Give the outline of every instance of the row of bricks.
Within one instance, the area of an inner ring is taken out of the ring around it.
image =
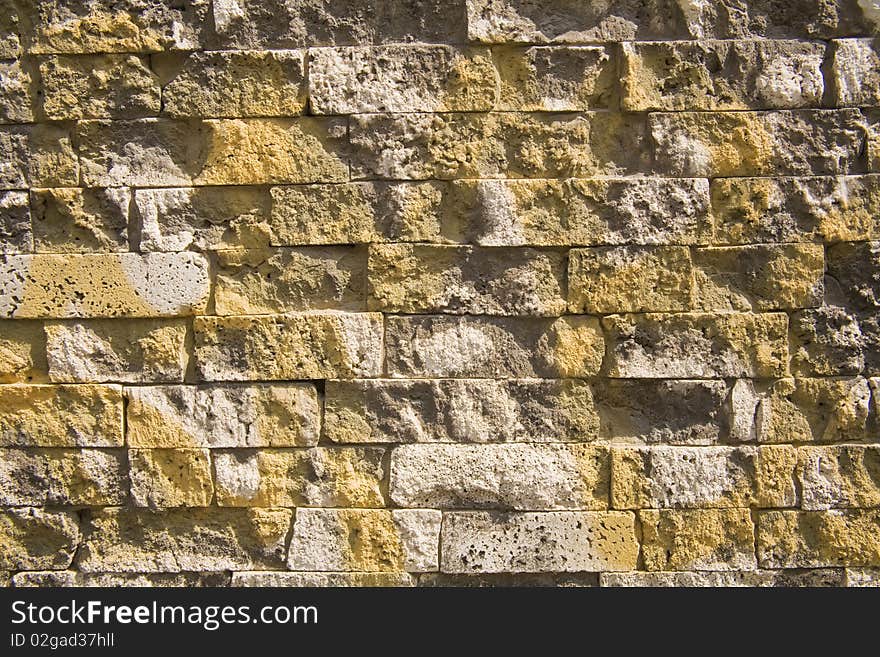
[[[90,384],[0,386],[0,445],[9,447],[251,448],[311,447],[318,445],[374,445],[408,443],[558,443],[600,441],[687,446],[733,444],[817,444],[835,442],[875,442],[877,438],[877,378],[785,378],[773,381],[671,380],[498,380],[484,379],[325,381],[320,387],[305,383],[137,386]]]
[[[539,180],[469,180],[422,182],[366,182],[266,187],[212,187],[151,189],[105,188],[55,188],[0,192],[0,253],[51,253],[206,250],[311,245],[336,245],[393,242],[472,243],[482,246],[740,245],[752,243],[860,241],[880,238],[880,174],[844,176],[693,179],[647,178]]]
[[[79,121],[76,126],[50,125],[0,126],[0,189],[64,186],[106,187],[119,186],[155,187],[329,183],[371,179],[410,180],[476,178],[553,178],[652,174],[672,177],[789,176],[859,173],[878,170],[878,112],[849,109],[728,112],[692,112],[636,114],[601,112],[548,114],[515,112],[416,114],[370,114],[339,118],[250,119]]]
[[[807,510],[880,507],[880,445],[717,447],[621,447],[579,443],[559,444],[518,443],[514,444],[419,444],[390,447],[338,447],[234,449],[76,449],[54,448],[0,449],[0,506],[99,506],[131,504],[155,509],[179,507],[319,507],[538,510],[621,510],[671,508],[801,508]]]
[[[672,509],[629,511],[521,512],[301,508],[294,510],[277,508],[247,509],[213,508],[154,511],[107,506],[89,513],[81,526],[76,511],[17,508],[0,512],[0,568],[7,570],[65,570],[73,563],[80,572],[171,572],[237,570],[486,573],[589,572],[646,570],[651,571],[754,571],[759,568],[880,567],[880,509],[859,509],[820,511],[725,509]]]
[[[624,111],[786,109],[880,105],[880,59],[873,39],[850,39],[830,42],[782,41],[711,41],[628,43],[618,47],[536,47],[454,48],[446,46],[410,46],[327,48],[293,51],[199,52],[187,57],[144,58],[131,55],[51,56],[0,63],[0,78],[6,82],[0,95],[0,124],[87,119],[127,119],[166,116],[178,118],[279,117],[399,112],[577,111],[620,108]]]

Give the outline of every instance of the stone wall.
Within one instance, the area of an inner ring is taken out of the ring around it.
[[[862,585],[880,582],[880,116],[880,4],[875,0],[392,0],[0,0],[0,580],[13,585],[179,584],[190,585]]]

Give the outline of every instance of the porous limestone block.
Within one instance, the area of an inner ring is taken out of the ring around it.
[[[282,0],[264,0],[258,3],[244,2],[240,0],[213,0],[213,12],[218,42],[224,48],[264,48],[419,42],[428,43],[466,43],[466,23],[465,0],[399,0],[391,4],[381,0],[332,0],[315,4]]]
[[[204,159],[199,161],[199,171],[192,181],[198,185],[238,185],[329,182],[345,182],[349,180],[349,168],[347,156],[347,123],[345,119],[307,117],[296,119],[205,120],[200,126],[200,138],[203,145]]]
[[[629,443],[687,445],[712,445],[725,439],[726,410],[728,387],[723,380],[711,380],[605,379],[594,380],[591,385],[595,405],[600,421],[599,438]]]
[[[337,115],[384,112],[421,112],[488,111],[495,108],[498,91],[498,82],[490,51],[486,48],[462,48],[440,45],[392,45],[376,47],[365,46],[334,48],[318,48],[310,50],[309,73],[309,97],[313,114]]]
[[[61,121],[84,119],[130,119],[157,115],[161,108],[161,91],[159,78],[150,68],[147,58],[134,55],[108,55],[87,56],[61,56],[45,57],[40,60],[40,75],[42,83],[42,111],[49,120]]]
[[[755,556],[755,531],[749,509],[733,508],[729,509],[678,509],[644,510],[639,511],[642,529],[642,554],[646,570],[651,571],[666,571],[697,570],[720,571],[755,570],[757,566]]]
[[[785,242],[833,242],[869,239],[878,235],[878,216],[880,212],[880,176],[872,175],[842,176],[753,178],[719,178],[711,181],[711,204],[716,227],[716,239],[719,244],[735,244]]]
[[[31,382],[46,379],[47,369],[45,351],[45,340],[40,322],[20,320],[0,320],[0,383]]]
[[[806,446],[798,449],[798,476],[802,493],[801,507],[805,510],[824,510],[834,508],[867,508],[880,506],[880,445],[844,445],[840,446]]]
[[[304,113],[307,98],[305,50],[277,50],[272,51],[242,51],[234,52],[218,51],[196,52],[189,55],[178,74],[163,89],[163,111],[172,117],[248,117],[297,116]]]
[[[187,331],[186,319],[144,319],[120,321],[110,319],[50,321],[44,325],[49,377],[53,382],[101,382],[110,381],[128,383],[183,382],[189,357],[186,349]]]
[[[52,569],[63,570],[69,567],[79,544],[81,535],[77,514],[73,511],[52,511],[31,507],[0,510],[0,568],[10,570],[47,570]]]
[[[195,171],[197,152],[201,147],[198,131],[193,124],[182,121],[149,118],[137,120],[91,120],[78,122],[76,132],[82,180],[87,187],[140,186],[177,186],[190,184]]]
[[[835,95],[835,106],[865,106],[874,107],[880,104],[880,57],[875,39],[840,39],[832,42],[833,54],[833,63],[831,69],[831,85]]]
[[[514,444],[508,445],[481,445],[421,444],[398,446],[392,450],[389,489],[392,502],[399,507],[454,509],[458,508],[471,509],[487,508],[523,510],[607,510],[610,479],[610,460],[607,448],[580,444],[558,445]]]
[[[34,121],[34,100],[35,96],[34,79],[29,65],[19,60],[12,60],[8,61],[0,61],[0,123],[28,123]]]
[[[628,42],[622,44],[622,108],[627,111],[666,110],[670,111],[703,110],[786,109],[820,106],[824,89],[822,67],[826,45],[822,42],[771,40],[704,40],[697,41]]]
[[[93,512],[84,531],[84,538],[77,556],[76,568],[85,573],[131,573],[242,570],[279,570],[284,568],[286,542],[290,529],[292,514],[290,509],[243,509],[189,508],[158,511],[118,507],[109,507]]]
[[[845,585],[843,570],[838,569],[817,569],[808,571],[796,570],[763,570],[751,571],[653,572],[601,573],[601,587],[678,587],[691,588],[704,587],[708,588],[755,587],[795,588],[840,587]]]
[[[33,235],[28,197],[27,193],[23,191],[0,192],[0,254],[16,254],[33,252]]]
[[[636,569],[639,548],[635,533],[635,519],[632,513],[611,511],[515,513],[477,512],[452,512],[444,514],[441,542],[441,571],[445,573],[490,573],[610,571],[626,571]]]
[[[81,0],[76,2],[28,3],[25,17],[32,30],[29,52],[33,54],[132,52],[157,52],[165,50],[191,50],[202,46],[202,32],[207,22],[210,5],[209,0],[191,0],[179,3],[156,3],[143,0]]]
[[[788,372],[787,317],[781,313],[743,314],[735,313],[717,315],[701,313],[677,314],[636,314],[607,316],[602,321],[609,342],[608,357],[608,374],[613,377],[628,378],[681,378],[766,377],[783,376]]]
[[[323,509],[302,508],[297,509],[287,564],[290,570],[312,571],[415,572],[438,571],[438,558],[441,512],[432,510],[342,509]]]
[[[598,374],[605,352],[605,341],[597,318],[586,316],[569,316],[556,319],[528,318],[497,318],[422,316],[418,317],[387,317],[385,324],[386,356],[388,373],[393,377],[462,378],[517,378],[581,378]]]
[[[34,571],[17,573],[13,578],[13,587],[90,587],[112,587],[117,588],[152,587],[186,588],[193,587],[224,587],[229,585],[231,574],[222,572],[214,573],[96,573],[83,573],[72,570],[68,571]]]
[[[648,170],[643,116],[603,113],[558,114],[494,112],[488,113],[403,114],[376,114],[351,116],[350,128],[352,178],[357,179],[448,179],[490,177],[531,178],[586,177],[594,175],[611,175]]]
[[[382,316],[378,313],[349,313],[324,311],[310,313],[279,315],[225,317],[198,317],[194,321],[196,368],[201,379],[206,381],[219,380],[239,381],[253,379],[273,380],[378,377],[382,370],[383,334]]]
[[[0,449],[0,504],[7,506],[88,505],[113,505],[125,503],[128,492],[127,466],[125,462],[124,450],[82,449],[52,449]]]
[[[408,573],[380,572],[301,572],[253,571],[251,572],[236,572],[232,574],[231,586],[262,588],[266,587],[303,588],[346,587],[415,587],[414,577]]]
[[[356,244],[396,241],[429,242],[443,241],[441,206],[448,183],[433,181],[421,183],[400,183],[362,182],[321,185],[271,187],[272,206],[269,224],[272,245],[287,245]]]
[[[574,248],[569,252],[568,283],[569,311],[575,313],[583,312],[597,314],[628,312],[669,312],[690,310],[692,305],[693,272],[690,253],[687,247],[668,246],[648,247],[623,247]]]
[[[826,256],[830,290],[833,294],[834,302],[840,304],[858,325],[859,342],[864,360],[864,374],[875,375],[880,373],[880,327],[877,310],[880,301],[880,243],[872,241],[834,244],[828,247]]]
[[[875,567],[880,565],[880,509],[853,509],[849,510],[810,511],[759,511],[757,533],[757,551],[760,566],[770,568],[861,567]]]
[[[317,443],[320,431],[320,406],[315,388],[309,384],[286,383],[280,384],[147,386],[125,388],[129,446],[143,448],[227,448],[309,446]]]
[[[213,451],[217,505],[254,507],[273,506],[359,507],[364,508],[385,506],[385,499],[382,492],[385,469],[383,465],[384,448],[358,448],[323,447],[307,449],[276,449]]]
[[[880,568],[846,568],[845,573],[846,587],[872,588],[876,588],[880,587]]]
[[[265,188],[236,186],[226,187],[208,186],[193,188],[140,189],[133,192],[140,228],[138,249],[142,251],[178,251],[191,249],[201,251],[242,247],[265,247],[268,243],[268,222],[271,200]]]
[[[865,148],[864,119],[856,110],[788,110],[757,112],[702,112],[652,113],[648,119],[648,131],[654,144],[654,167],[656,172],[672,176],[700,176],[711,177],[736,176],[813,175],[858,173],[861,166],[861,154]]]
[[[129,449],[128,454],[130,472],[132,501],[137,506],[159,509],[174,507],[205,507],[211,504],[214,492],[211,465],[211,456],[208,449]]]
[[[795,312],[790,315],[789,337],[792,373],[798,377],[851,375],[861,373],[865,363],[863,344],[865,340],[856,313],[849,313],[839,306],[824,306],[819,308]]]
[[[73,188],[33,189],[30,194],[35,253],[48,253],[119,252],[129,250],[128,231],[129,207],[132,192],[124,188],[89,189]]]
[[[614,42],[653,39],[685,39],[771,37],[819,38],[866,30],[865,21],[840,9],[833,3],[818,3],[813,0],[795,0],[781,4],[772,0],[741,2],[735,5],[697,0],[626,0],[614,2],[592,3],[569,1],[537,4],[531,0],[467,0],[469,40],[487,43],[521,42],[530,43],[569,43]]]
[[[694,305],[697,310],[712,312],[722,311],[761,312],[776,310],[791,310],[820,306],[824,299],[824,250],[821,244],[788,244],[784,245],[758,245],[738,247],[702,248],[694,249]]]
[[[13,385],[0,387],[0,445],[15,447],[113,447],[123,445],[123,403],[121,386],[112,385]]]
[[[79,184],[79,166],[69,131],[65,128],[53,125],[36,124],[23,126],[0,126],[0,189],[24,189],[28,187],[73,186]]]
[[[394,313],[435,313],[489,315],[557,316],[566,310],[563,288],[565,275],[563,254],[556,251],[537,251],[530,249],[511,249],[403,244],[370,246],[368,269],[368,309]]]
[[[500,88],[497,109],[505,111],[580,111],[594,109],[609,109],[616,106],[617,57],[615,48],[588,46],[537,46],[529,47],[503,46],[493,48],[494,63],[500,79]]]
[[[657,446],[638,448],[616,447],[612,448],[612,472],[611,501],[614,509],[720,508],[765,507],[783,507],[796,505],[798,499],[795,483],[795,469],[798,458],[796,448],[789,446],[742,447],[677,447]]]
[[[221,315],[265,314],[324,309],[359,311],[365,310],[367,257],[366,250],[353,247],[307,247],[296,249],[247,249],[225,250],[217,252],[217,270],[214,289],[215,313]]]
[[[395,443],[450,442],[475,443],[514,442],[532,443],[549,442],[586,442],[597,438],[598,418],[589,384],[578,380],[494,380],[488,379],[404,380],[383,379],[370,381],[352,381],[330,380],[325,383],[324,409],[325,417],[324,436],[335,443]]]
[[[870,389],[867,381],[862,378],[800,378],[796,379],[781,379],[773,383],[762,397],[755,416],[758,440],[765,443],[858,441],[868,438],[867,422],[870,408]]]
[[[135,253],[113,253],[115,254],[19,255],[0,257],[0,316],[20,318],[158,317],[194,315],[205,311],[209,295],[210,283],[207,258],[193,253],[156,253],[143,255]]]

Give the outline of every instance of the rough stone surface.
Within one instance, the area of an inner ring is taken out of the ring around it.
[[[877,106],[880,102],[880,74],[877,69],[880,65],[880,55],[878,55],[876,41],[872,39],[842,39],[833,42],[834,56],[831,78],[834,87],[836,103],[841,106]]]
[[[72,571],[34,571],[17,573],[12,580],[13,587],[119,587],[123,588],[138,587],[164,587],[175,588],[206,587],[221,587],[229,585],[230,577],[228,573],[218,572],[190,573],[84,573]]]
[[[606,512],[504,513],[480,512],[456,512],[445,514],[441,538],[441,571],[445,573],[547,572],[609,571],[634,569],[638,558],[638,544],[635,536],[634,517],[630,512]]]
[[[42,110],[48,119],[62,121],[67,120],[116,118],[120,119],[156,116],[161,108],[159,78],[150,70],[147,58],[131,55],[97,55],[82,57],[55,57],[43,59],[40,64],[40,75],[43,89]]]
[[[54,382],[120,382],[127,383],[182,382],[185,376],[188,360],[186,345],[187,335],[187,324],[181,319],[146,319],[122,322],[101,319],[82,321],[47,321],[44,326],[49,377]]]
[[[260,588],[269,587],[312,588],[325,587],[411,587],[415,585],[414,577],[408,573],[382,572],[301,572],[258,571],[254,572],[237,572],[232,575],[231,586]]]
[[[391,453],[390,494],[392,502],[401,507],[535,510],[578,509],[599,510],[607,508],[610,463],[608,451],[600,447],[577,445],[407,445],[398,447]]]
[[[217,503],[221,506],[269,507],[273,506],[362,507],[383,507],[385,501],[382,491],[382,484],[385,474],[383,463],[384,450],[379,448],[354,448],[336,449],[314,448],[306,450],[284,450],[274,449],[213,452],[214,469],[216,474]]]
[[[327,381],[325,388],[325,417],[324,436],[336,443],[421,443],[440,442],[473,443],[516,442],[528,443],[590,441],[598,436],[598,417],[589,383],[576,380],[517,380],[501,381],[486,379],[437,380],[386,380],[371,381]]]
[[[309,92],[313,113],[334,115],[389,112],[489,111],[495,107],[497,92],[497,77],[490,50],[483,48],[463,50],[444,46],[389,46],[374,48],[361,46],[349,48],[322,48],[312,51],[309,74]]]
[[[798,475],[802,492],[802,509],[819,510],[837,508],[880,507],[880,446],[865,446],[847,445],[843,446],[804,447],[799,450]]]
[[[0,320],[0,383],[33,382],[45,379],[47,370],[44,341],[43,336],[39,322],[32,321],[10,320]]]
[[[364,310],[366,297],[365,284],[367,255],[363,249],[340,247],[311,247],[313,248],[260,250],[256,249],[219,251],[214,291],[215,312],[219,315],[264,314],[323,309]]]
[[[453,377],[497,378],[502,377],[531,377],[546,378],[591,376],[598,372],[606,346],[598,321],[594,317],[574,316],[547,320],[527,318],[500,319],[429,316],[416,318],[392,317],[386,320],[386,347],[389,373],[393,376],[438,378]]]
[[[283,568],[286,542],[291,523],[292,511],[285,509],[171,509],[158,512],[120,507],[108,507],[93,514],[87,524],[76,562],[77,569],[86,572],[117,572],[121,573],[238,570],[267,570]]]
[[[15,60],[13,61],[0,61],[0,123],[27,123],[34,120],[33,102],[34,88],[33,77],[27,64]]]
[[[129,446],[152,448],[195,448],[199,447],[222,448],[307,446],[317,444],[320,428],[320,409],[315,388],[306,384],[253,384],[255,385],[159,386],[131,387],[125,389],[127,400],[126,416]]]
[[[822,42],[702,40],[698,41],[634,42],[623,44],[622,108],[630,111],[663,110],[673,111],[696,110],[782,109],[821,106],[824,84],[821,68],[826,46]]]
[[[120,386],[104,385],[71,385],[61,386],[39,385],[0,386],[0,442],[3,446],[38,447],[110,447],[123,445],[123,405],[122,392]]]
[[[299,509],[296,514],[288,561],[291,570],[316,571],[357,571],[390,573],[438,571],[438,545],[442,513],[433,510]]]
[[[553,177],[585,177],[629,172],[645,168],[643,119],[636,116],[602,113],[562,114],[522,114],[501,112],[484,114],[465,113],[429,114],[377,114],[352,117],[350,128],[352,152],[352,176],[357,179],[450,179],[480,177],[540,178]],[[382,148],[382,144],[391,144],[394,148]]]
[[[875,509],[808,511],[763,511],[758,515],[757,536],[757,553],[761,567],[780,568],[807,568],[845,566],[880,566],[880,512]]]
[[[608,375],[622,378],[713,377],[772,377],[786,374],[788,368],[787,317],[779,313],[745,314],[736,313],[717,315],[694,313],[677,314],[615,315],[602,320],[609,339]]]
[[[24,189],[29,186],[40,187],[78,185],[79,166],[76,153],[73,148],[70,135],[66,129],[54,125],[37,124],[25,126],[0,126],[0,189]]]
[[[642,530],[642,555],[647,571],[706,570],[714,571],[739,570],[749,571],[756,569],[755,548],[755,529],[748,509],[688,509],[644,510],[639,512]]]
[[[163,88],[163,111],[170,116],[189,117],[249,117],[296,116],[304,113],[306,102],[305,52],[295,51],[197,52],[189,56],[178,75]]]
[[[667,175],[678,176],[708,176],[812,175],[858,173],[861,165],[859,154],[864,148],[864,129],[862,116],[853,110],[788,110],[775,112],[681,113],[653,113],[648,120],[648,131],[654,143],[654,167]]]
[[[159,317],[197,314],[205,310],[210,288],[208,263],[202,256],[187,253],[151,254],[120,253],[109,255],[99,254],[62,256],[45,254],[0,257],[0,316],[22,318]]]
[[[825,306],[820,308],[795,312],[790,315],[789,338],[791,353],[791,369],[793,374],[803,376],[822,376],[851,375],[860,373],[864,369],[865,359],[863,351],[864,339],[857,317],[838,306]]]
[[[396,313],[434,313],[490,315],[557,316],[566,309],[563,294],[564,271],[563,260],[559,252],[400,244],[396,245],[376,245],[370,248],[368,271],[369,285],[368,309]]]
[[[796,504],[795,467],[798,457],[796,450],[790,446],[744,447],[665,447],[654,446],[647,448],[613,448],[612,453],[612,473],[611,506],[617,509],[645,509],[688,508],[787,507]]]
[[[35,252],[44,253],[122,252],[128,250],[129,243],[128,234],[129,206],[131,198],[130,190],[123,188],[93,189],[65,188],[31,191],[32,222]]]
[[[602,587],[646,587],[655,588],[662,587],[711,588],[756,587],[792,588],[807,587],[830,587],[853,586],[845,581],[843,570],[836,569],[818,569],[809,571],[793,570],[762,570],[752,571],[656,572],[602,573],[600,581]]]
[[[158,509],[182,506],[209,506],[213,496],[210,453],[205,449],[131,449],[129,453],[129,460],[132,500],[135,505]]]
[[[201,317],[194,320],[196,365],[200,377],[205,380],[292,379],[353,378],[377,376],[381,369],[382,328],[379,313],[327,313],[229,317]]]
[[[30,210],[28,200],[28,196],[25,192],[15,191],[0,192],[0,253],[7,254],[27,253],[33,251],[33,235]]]
[[[73,511],[51,511],[32,507],[30,508],[8,509],[0,510],[0,554],[0,568],[11,570],[36,569],[40,570],[53,569],[62,570],[70,566],[80,539],[79,523]]]
[[[571,251],[569,255],[568,283],[569,291],[569,310],[574,313],[583,312],[598,314],[621,312],[662,312],[687,311],[692,305],[693,274],[690,251],[684,247],[607,247]]]

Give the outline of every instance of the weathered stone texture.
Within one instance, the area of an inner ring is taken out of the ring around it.
[[[209,506],[213,496],[213,487],[211,471],[211,458],[207,449],[131,449],[128,456],[129,460],[132,499],[134,504],[158,509],[182,506]]]
[[[55,569],[62,570],[70,566],[80,540],[79,524],[74,511],[50,511],[32,507],[31,508],[3,509],[0,514],[0,568],[11,570],[38,570]]]
[[[103,255],[16,255],[0,257],[0,316],[24,318],[157,317],[197,314],[205,310],[210,286],[207,260],[201,256],[187,253],[151,254],[120,253]]]
[[[404,445],[393,450],[391,460],[390,493],[392,502],[401,507],[454,508],[493,508],[523,510],[587,509],[598,510],[607,508],[610,467],[608,450],[600,447],[577,445]]]
[[[635,518],[630,512],[606,512],[495,513],[487,512],[455,512],[445,514],[441,538],[441,572],[452,573],[623,571],[635,569],[639,550],[635,535]]]
[[[814,107],[821,106],[824,83],[821,69],[826,45],[820,42],[784,41],[729,41],[702,40],[698,41],[631,43],[623,43],[623,108],[630,111],[661,110],[731,110]]]
[[[271,380],[337,378],[365,378],[379,376],[381,369],[382,347],[381,315],[374,313],[354,313],[324,312],[326,313],[228,317],[199,317],[194,320],[196,366],[201,379],[242,381],[254,378]]]
[[[847,566],[880,566],[880,511],[874,509],[810,511],[764,511],[759,514],[757,530],[757,552],[761,567],[782,568],[801,568]]]
[[[128,233],[129,206],[131,199],[130,190],[123,188],[91,189],[67,188],[39,189],[31,191],[31,213],[35,251],[49,253],[118,252],[127,251],[129,246]]]
[[[110,447],[123,445],[123,402],[120,386],[84,385],[50,386],[45,385],[0,386],[0,444],[5,446],[68,447]]]
[[[0,253],[7,254],[28,253],[33,250],[33,234],[31,222],[31,217],[27,193],[19,191],[0,192]]]
[[[719,571],[734,570],[752,570],[756,569],[755,550],[755,530],[748,509],[733,509],[644,510],[639,512],[642,530],[642,554],[646,569],[650,571],[707,570]]]
[[[563,285],[564,275],[563,257],[559,252],[446,246],[400,245],[376,245],[370,248],[368,272],[369,284],[368,307],[372,310],[399,313],[431,313],[534,316],[556,316],[564,311]]]
[[[222,506],[260,507],[264,506],[383,507],[385,502],[382,490],[382,481],[385,475],[383,464],[384,450],[379,448],[315,448],[307,450],[287,450],[273,449],[212,452],[216,477],[217,504]]]
[[[36,124],[27,126],[0,126],[0,189],[24,189],[30,186],[40,187],[59,186],[74,186],[78,184],[79,167],[76,154],[71,143],[71,137],[66,129],[52,125]]]
[[[519,380],[463,379],[459,380],[415,380],[327,381],[325,388],[325,417],[324,436],[336,443],[393,443],[451,442],[472,443],[515,442],[531,443],[546,442],[588,441],[597,438],[598,417],[589,383],[576,380]]]
[[[317,571],[412,572],[437,571],[441,512],[428,510],[343,509],[297,509],[287,565],[293,570]]]
[[[609,340],[609,376],[628,378],[655,378],[772,377],[786,374],[788,369],[787,320],[786,315],[777,313],[745,314],[735,313],[719,315],[693,313],[679,314],[613,315],[602,320]]]
[[[171,509],[158,512],[120,507],[108,507],[93,514],[88,522],[77,558],[76,568],[84,572],[166,572],[228,570],[260,570],[283,569],[286,540],[290,529],[292,512],[287,509]]]
[[[200,447],[221,448],[309,446],[317,443],[320,429],[320,409],[315,388],[306,384],[254,384],[250,385],[218,385],[196,386],[187,385],[131,387],[124,390],[127,398],[126,418],[128,430],[128,444],[134,447],[157,448],[195,448]]]
[[[518,377],[552,378],[567,377],[579,378],[598,374],[604,354],[605,343],[597,318],[585,316],[573,316],[556,319],[520,318],[500,319],[429,316],[425,317],[391,317],[386,320],[386,354],[389,373],[393,376],[411,376],[433,378],[460,377],[491,378]]]

